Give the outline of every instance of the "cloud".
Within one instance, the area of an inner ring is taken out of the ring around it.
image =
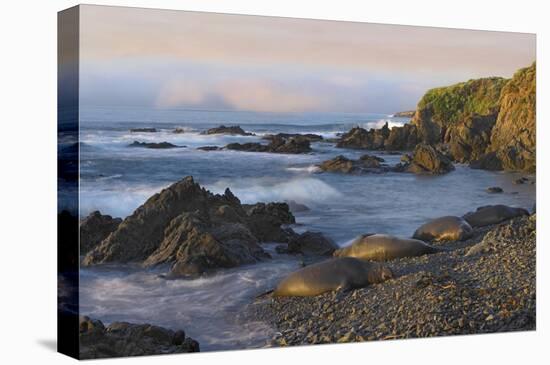
[[[206,78],[199,80],[187,78],[172,79],[162,85],[155,102],[155,106],[161,108],[187,107],[196,108],[243,110],[262,112],[296,112],[319,111],[323,106],[323,102],[326,96],[315,91],[311,85],[301,85],[297,82],[290,80],[283,82],[268,78],[259,78],[249,75],[242,75],[237,78],[226,78],[219,80],[213,80]]]

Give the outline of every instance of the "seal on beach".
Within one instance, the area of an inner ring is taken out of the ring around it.
[[[435,247],[417,239],[406,239],[384,234],[374,234],[370,235],[363,235],[353,241],[351,245],[335,251],[333,256],[340,257],[353,257],[365,260],[382,261],[406,257],[412,257],[446,251],[446,249]]]
[[[272,294],[275,296],[315,296],[328,291],[339,290],[347,290],[364,287],[370,284],[380,283],[385,281],[394,277],[393,273],[389,267],[383,264],[368,262],[349,257],[333,259],[310,265],[292,273],[280,282]]]
[[[480,227],[495,224],[517,217],[525,215],[529,215],[529,213],[526,209],[510,207],[505,205],[489,205],[480,207],[474,212],[467,213],[462,217],[473,227]]]
[[[413,234],[413,238],[425,241],[455,241],[459,240],[461,241],[470,238],[473,234],[473,230],[469,223],[463,218],[455,216],[446,216],[434,219],[420,226]]]

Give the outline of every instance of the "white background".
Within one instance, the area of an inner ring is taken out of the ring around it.
[[[75,1],[56,0],[34,1],[13,0],[2,2],[0,14],[1,55],[0,80],[0,182],[1,186],[0,213],[0,362],[4,364],[25,363],[62,364],[74,361],[55,352],[56,330],[56,19],[56,12],[79,3]],[[548,185],[548,125],[550,97],[548,10],[544,1],[433,0],[323,1],[287,0],[228,0],[224,1],[198,0],[100,1],[95,4],[135,6],[190,10],[403,24],[528,32],[537,33],[537,81],[538,217],[537,332],[362,343],[364,344],[312,346],[299,348],[255,350],[110,360],[109,363],[211,364],[237,362],[247,364],[379,363],[396,362],[431,364],[499,363],[532,364],[548,360],[549,335],[548,266],[550,259],[547,239],[549,230],[545,189]]]

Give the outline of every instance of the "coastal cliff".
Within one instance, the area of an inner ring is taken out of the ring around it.
[[[367,130],[357,127],[342,135],[336,147],[375,150],[413,150],[417,144],[422,143],[448,151],[449,155],[455,162],[468,163],[474,168],[493,170],[515,170],[531,172],[536,171],[536,62],[531,66],[518,70],[511,79],[496,77],[475,79],[445,87],[431,89],[422,97],[410,122],[401,127],[389,128],[386,124],[383,128]]]

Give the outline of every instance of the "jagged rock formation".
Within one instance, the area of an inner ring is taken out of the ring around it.
[[[228,188],[223,195],[214,194],[201,187],[189,176],[154,195],[120,223],[116,229],[84,257],[83,264],[88,265],[111,262],[140,262],[147,266],[168,263],[172,264],[169,276],[193,275],[202,274],[218,268],[227,268],[259,261],[270,257],[258,243],[262,242],[286,242],[295,234],[291,230],[285,229],[281,225],[294,223],[294,218],[286,203],[260,203],[253,205],[242,205]]]
[[[115,231],[118,226],[122,221],[122,218],[114,218],[109,215],[103,215],[98,211],[94,211],[80,222],[80,255],[84,255],[104,240],[111,232]]]
[[[325,172],[334,172],[348,174],[359,174],[373,172],[377,173],[390,171],[391,169],[387,164],[383,164],[384,160],[376,156],[366,155],[361,156],[358,160],[354,160],[347,158],[343,155],[339,155],[332,159],[323,162],[317,167]]]

